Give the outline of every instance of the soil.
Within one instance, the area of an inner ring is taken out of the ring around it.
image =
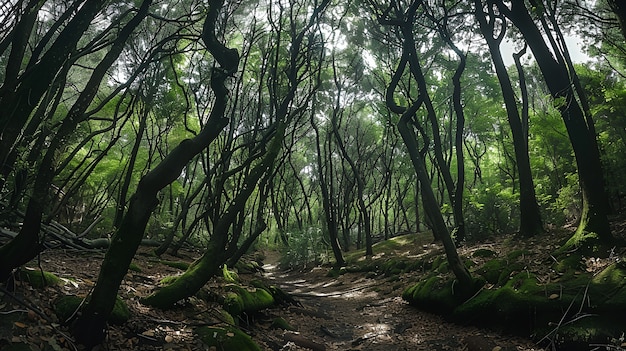
[[[328,269],[320,267],[305,271],[293,271],[285,272],[277,271],[273,265],[266,265],[265,277],[286,291],[292,294],[302,303],[302,307],[292,307],[270,312],[271,316],[280,316],[288,321],[302,336],[330,350],[467,350],[471,351],[486,350],[542,350],[529,340],[469,326],[462,326],[446,322],[439,316],[417,310],[404,302],[400,296],[407,283],[401,281],[396,278],[371,277],[366,273],[347,273],[332,279],[327,277]],[[256,338],[269,346],[280,342],[279,335],[265,333],[260,330]],[[284,346],[283,350],[309,350],[291,343]]]
[[[327,278],[328,267],[316,267],[312,269],[283,271],[277,268],[278,252],[267,252],[262,278],[293,295],[300,305],[278,306],[241,320],[240,325],[264,350],[513,350],[540,350],[531,341],[473,327],[447,323],[438,316],[421,312],[407,305],[399,296],[409,282],[380,277],[365,273],[347,273],[335,278]],[[82,350],[81,346],[73,343],[68,323],[58,320],[53,310],[54,300],[63,295],[87,296],[95,283],[103,253],[51,250],[43,253],[38,261],[29,263],[30,268],[52,272],[63,280],[60,285],[37,289],[22,281],[14,281],[10,287],[12,291],[1,291],[0,296],[0,351],[11,344],[27,345],[32,350]],[[106,343],[95,350],[206,350],[193,333],[194,328],[221,322],[217,304],[193,297],[166,311],[149,308],[139,303],[139,298],[147,295],[157,287],[160,280],[166,276],[180,274],[180,270],[162,264],[149,254],[149,249],[142,249],[133,261],[142,271],[129,271],[121,286],[119,294],[132,312],[132,318],[122,326],[110,325]],[[277,317],[284,318],[296,331],[286,331],[272,328],[271,323]],[[207,283],[207,291],[217,290],[225,283],[219,278]],[[184,260],[189,262],[200,253],[187,252]],[[240,274],[243,281],[254,279],[259,276]],[[166,257],[165,260],[180,261],[180,257]]]
[[[489,350],[542,350],[530,340],[503,334],[498,331],[449,323],[438,316],[420,311],[408,305],[400,297],[403,290],[420,279],[420,272],[387,275],[376,272],[345,273],[336,277],[328,277],[329,265],[284,271],[277,266],[281,255],[273,250],[264,253],[264,272],[238,275],[243,283],[260,278],[291,294],[299,303],[274,307],[240,319],[238,324],[265,350],[463,350],[470,351]],[[141,248],[134,260],[136,270],[130,270],[121,285],[119,295],[127,304],[132,314],[126,324],[109,326],[107,340],[95,350],[207,350],[193,332],[196,327],[224,323],[218,301],[225,282],[221,277],[212,279],[200,293],[168,310],[151,309],[138,301],[158,288],[160,280],[168,276],[183,274],[181,270],[166,265],[162,260],[192,262],[202,252],[186,251],[180,257],[164,256],[159,260],[150,254],[151,248]],[[57,249],[46,251],[26,267],[52,272],[61,278],[61,284],[38,289],[26,282],[16,280],[0,288],[0,351],[12,345],[23,345],[28,350],[82,350],[71,340],[70,322],[58,320],[53,309],[55,299],[67,295],[87,296],[95,284],[104,253],[100,251],[83,252]],[[552,232],[522,243],[510,236],[500,236],[486,243],[463,247],[458,251],[462,257],[472,257],[473,252],[480,249],[488,249],[503,255],[512,250],[523,248],[534,252],[529,257],[527,269],[547,278],[557,273],[550,269],[550,254],[569,233],[561,231],[559,236]],[[441,255],[441,246],[428,241],[414,245],[401,245],[383,257],[371,258],[385,260],[399,255],[411,259],[427,254]],[[609,264],[611,259],[589,259],[585,269],[596,272]],[[283,318],[294,330],[287,331],[271,327],[277,317]],[[626,237],[626,220],[614,223],[614,230],[622,238]],[[624,257],[626,252],[620,250],[619,257]]]

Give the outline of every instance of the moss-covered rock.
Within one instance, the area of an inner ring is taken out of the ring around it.
[[[251,287],[245,288],[241,286],[232,284],[227,286],[228,293],[225,295],[223,308],[234,316],[238,316],[245,312],[250,313],[257,312],[272,306],[275,301],[272,295],[266,290],[262,288]]]
[[[57,276],[52,273],[46,271],[42,271],[38,269],[25,268],[21,268],[18,273],[17,278],[21,281],[29,282],[28,283],[35,288],[39,289],[43,288],[47,286],[55,286],[59,284],[61,280]]]
[[[475,272],[480,275],[488,282],[492,284],[497,284],[500,276],[507,264],[506,260],[499,259],[495,259],[486,262],[483,266]]]
[[[404,290],[402,298],[410,304],[424,310],[432,312],[447,314],[452,312],[459,303],[455,297],[453,290],[453,281],[445,279],[439,276],[432,276]]]
[[[266,290],[268,292],[272,295],[275,304],[284,305],[300,305],[300,303],[291,295],[282,290],[278,286],[265,284],[263,281],[256,279],[249,283],[254,287]]]
[[[255,343],[252,340],[249,336],[237,328],[232,326],[220,327],[214,327],[204,326],[206,327],[201,327],[195,330],[195,332],[203,343],[210,348],[213,347],[218,350],[229,351],[261,351],[261,348]]]
[[[83,297],[72,295],[60,296],[53,304],[53,308],[59,320],[63,323],[67,322],[72,317],[83,301]],[[109,322],[113,324],[120,325],[124,324],[131,317],[131,313],[124,301],[118,296],[116,299],[114,307],[109,318]]]

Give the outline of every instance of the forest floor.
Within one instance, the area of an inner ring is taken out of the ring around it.
[[[243,283],[259,278],[290,293],[301,305],[277,306],[240,321],[244,331],[265,350],[464,350],[468,351],[489,350],[543,350],[530,340],[486,329],[450,323],[438,316],[420,311],[408,305],[401,297],[403,290],[420,279],[422,272],[411,272],[389,275],[378,272],[347,272],[335,277],[328,276],[330,266],[319,266],[287,271],[278,268],[280,257],[278,252],[267,250],[264,254],[264,272],[238,275]],[[206,297],[218,294],[225,281],[220,277],[211,280],[200,294],[180,303],[174,308],[166,311],[148,308],[138,301],[154,291],[163,277],[181,274],[181,270],[165,265],[166,261],[192,261],[200,252],[185,252],[182,257],[165,256],[158,259],[150,254],[150,248],[141,248],[134,261],[135,270],[129,270],[120,288],[119,295],[127,304],[132,314],[127,323],[110,326],[106,342],[97,350],[207,350],[193,332],[196,327],[221,323],[218,303]],[[24,281],[16,281],[9,287],[14,291],[0,290],[0,350],[9,350],[9,345],[25,345],[24,350],[81,350],[81,346],[73,344],[68,326],[58,319],[54,312],[54,302],[58,297],[68,295],[86,296],[94,286],[104,254],[100,251],[88,252],[49,250],[27,266],[31,269],[50,271],[61,278],[61,284],[36,289]],[[484,248],[503,254],[516,248],[526,247],[541,255],[529,260],[530,269],[551,274],[545,267],[551,253],[569,232],[558,230],[521,243],[509,235],[460,249],[460,254],[468,258],[472,251]],[[377,254],[371,260],[382,263],[400,255],[410,259],[429,252],[437,254],[442,248],[426,235],[420,234],[420,241]],[[281,317],[294,328],[294,332],[272,328],[272,321]],[[596,260],[588,262],[588,269],[599,269],[609,263]],[[626,226],[626,220],[615,225],[623,238]]]
[[[273,265],[266,265],[265,277],[285,291],[293,295],[302,303],[302,307],[293,306],[270,312],[272,316],[284,318],[302,335],[319,345],[324,345],[327,350],[371,350],[375,351],[400,350],[466,350],[471,351],[488,350],[542,350],[529,340],[471,326],[463,326],[447,322],[440,316],[420,311],[410,306],[401,298],[402,291],[409,283],[409,276],[391,279],[366,273],[345,273],[336,278],[328,278],[328,268],[319,267],[304,271],[280,271]],[[280,335],[260,332],[258,339],[269,346],[280,341]],[[309,350],[291,343],[282,350]],[[269,262],[276,258],[270,252],[267,256]]]

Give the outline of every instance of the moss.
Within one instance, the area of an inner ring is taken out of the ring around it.
[[[489,258],[494,257],[498,254],[496,252],[491,250],[485,249],[478,249],[472,253],[472,257],[479,258]]]
[[[498,278],[497,285],[501,286],[505,285],[512,276],[524,270],[525,266],[525,265],[519,262],[515,262],[515,263],[508,264],[504,266]]]
[[[609,345],[610,340],[619,338],[622,334],[626,327],[625,323],[616,319],[609,319],[602,317],[590,315],[559,326],[555,326],[547,332],[542,333],[550,337],[558,348],[564,350],[588,350],[590,344],[598,344]]]
[[[161,260],[160,263],[169,267],[175,268],[183,271],[187,270],[189,268],[190,264],[186,262],[178,261],[169,261]]]
[[[588,232],[577,230],[577,232],[556,252],[557,256],[566,252],[576,251],[585,256],[600,256],[605,257],[611,249],[611,245],[607,245],[597,233],[593,232]]]
[[[53,304],[53,308],[57,317],[62,324],[69,320],[82,302],[83,298],[73,295],[68,295],[66,296],[62,296],[56,299]]]
[[[485,262],[482,267],[477,270],[476,273],[485,278],[486,281],[492,284],[497,284],[499,280],[500,276],[507,264],[506,260],[499,259],[496,259]]]
[[[60,296],[53,304],[53,308],[59,320],[62,322],[68,321],[79,307],[83,301],[83,298],[75,295]],[[109,322],[113,324],[120,325],[124,324],[131,317],[131,313],[123,300],[118,296],[116,299],[114,307],[109,318]]]
[[[19,280],[28,282],[32,287],[39,289],[49,286],[55,286],[59,284],[61,280],[57,276],[52,273],[45,271],[38,270],[27,268],[22,268],[17,275]]]
[[[133,262],[131,262],[129,266],[129,270],[137,272],[142,272],[142,268],[141,270],[140,266]]]
[[[451,312],[460,303],[454,298],[453,281],[445,279],[439,276],[432,276],[404,290],[402,298],[410,304],[426,311],[447,314]]]
[[[234,327],[212,327],[204,326],[206,327],[201,327],[195,330],[195,332],[203,343],[210,348],[213,347],[219,350],[228,351],[261,351],[261,348],[256,344],[255,344],[249,336],[238,329]]]
[[[253,287],[258,288],[265,290],[270,293],[274,300],[274,303],[279,304],[290,304],[297,305],[300,303],[295,300],[293,296],[285,292],[281,289],[274,285],[268,285],[260,280],[256,279],[249,282]]]
[[[219,309],[220,317],[220,318],[223,322],[231,325],[235,325],[235,321],[233,317],[230,313],[223,309]]]
[[[406,259],[402,258],[395,257],[389,259],[382,263],[380,268],[386,276],[397,275],[404,272],[409,265]]]
[[[514,250],[508,253],[506,257],[510,260],[516,260],[521,257],[529,256],[533,254],[531,251],[524,249],[517,249],[519,250]]]
[[[622,285],[626,284],[626,262],[618,262],[607,266],[604,270],[599,273],[592,279],[592,283],[597,284],[611,284]]]
[[[159,281],[159,285],[161,286],[165,286],[169,285],[173,283],[177,280],[179,276],[166,276]]]
[[[234,316],[238,316],[245,312],[247,313],[256,312],[272,306],[275,301],[272,295],[266,290],[262,288],[245,288],[238,285],[230,285],[226,288],[229,290],[224,300],[224,309]]]
[[[553,268],[558,272],[563,273],[567,272],[571,270],[579,270],[583,268],[582,256],[579,252],[575,252],[566,255],[562,257],[559,257],[558,261],[554,264]]]
[[[412,260],[405,269],[404,271],[407,272],[424,271],[426,268],[425,261],[420,259],[421,260]]]
[[[591,281],[590,291],[595,295],[600,296],[602,300],[602,305],[607,312],[620,313],[626,313],[626,262],[618,262],[610,265],[601,272],[596,275]]]
[[[236,283],[239,281],[239,277],[237,273],[234,271],[229,270],[226,264],[225,263],[222,267],[222,274],[225,281],[229,283]]]
[[[284,330],[295,331],[296,329],[289,324],[285,319],[278,317],[273,320],[271,326],[272,329],[280,329]]]

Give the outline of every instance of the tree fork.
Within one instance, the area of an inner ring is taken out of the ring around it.
[[[131,261],[134,256],[144,234],[149,217],[157,204],[157,193],[177,178],[187,163],[211,143],[228,123],[228,119],[224,116],[228,99],[228,90],[225,85],[226,79],[238,69],[239,56],[234,49],[229,49],[217,41],[215,33],[215,24],[223,4],[223,0],[211,0],[203,28],[202,38],[208,50],[213,56],[220,66],[213,69],[211,77],[211,87],[215,95],[215,103],[205,127],[198,135],[191,139],[184,140],[153,169],[140,180],[135,194],[131,197],[128,211],[111,241],[111,245],[105,256],[91,299],[73,326],[73,333],[79,341],[88,347],[92,347],[102,342],[105,336],[106,322],[113,308],[118,289]]]

